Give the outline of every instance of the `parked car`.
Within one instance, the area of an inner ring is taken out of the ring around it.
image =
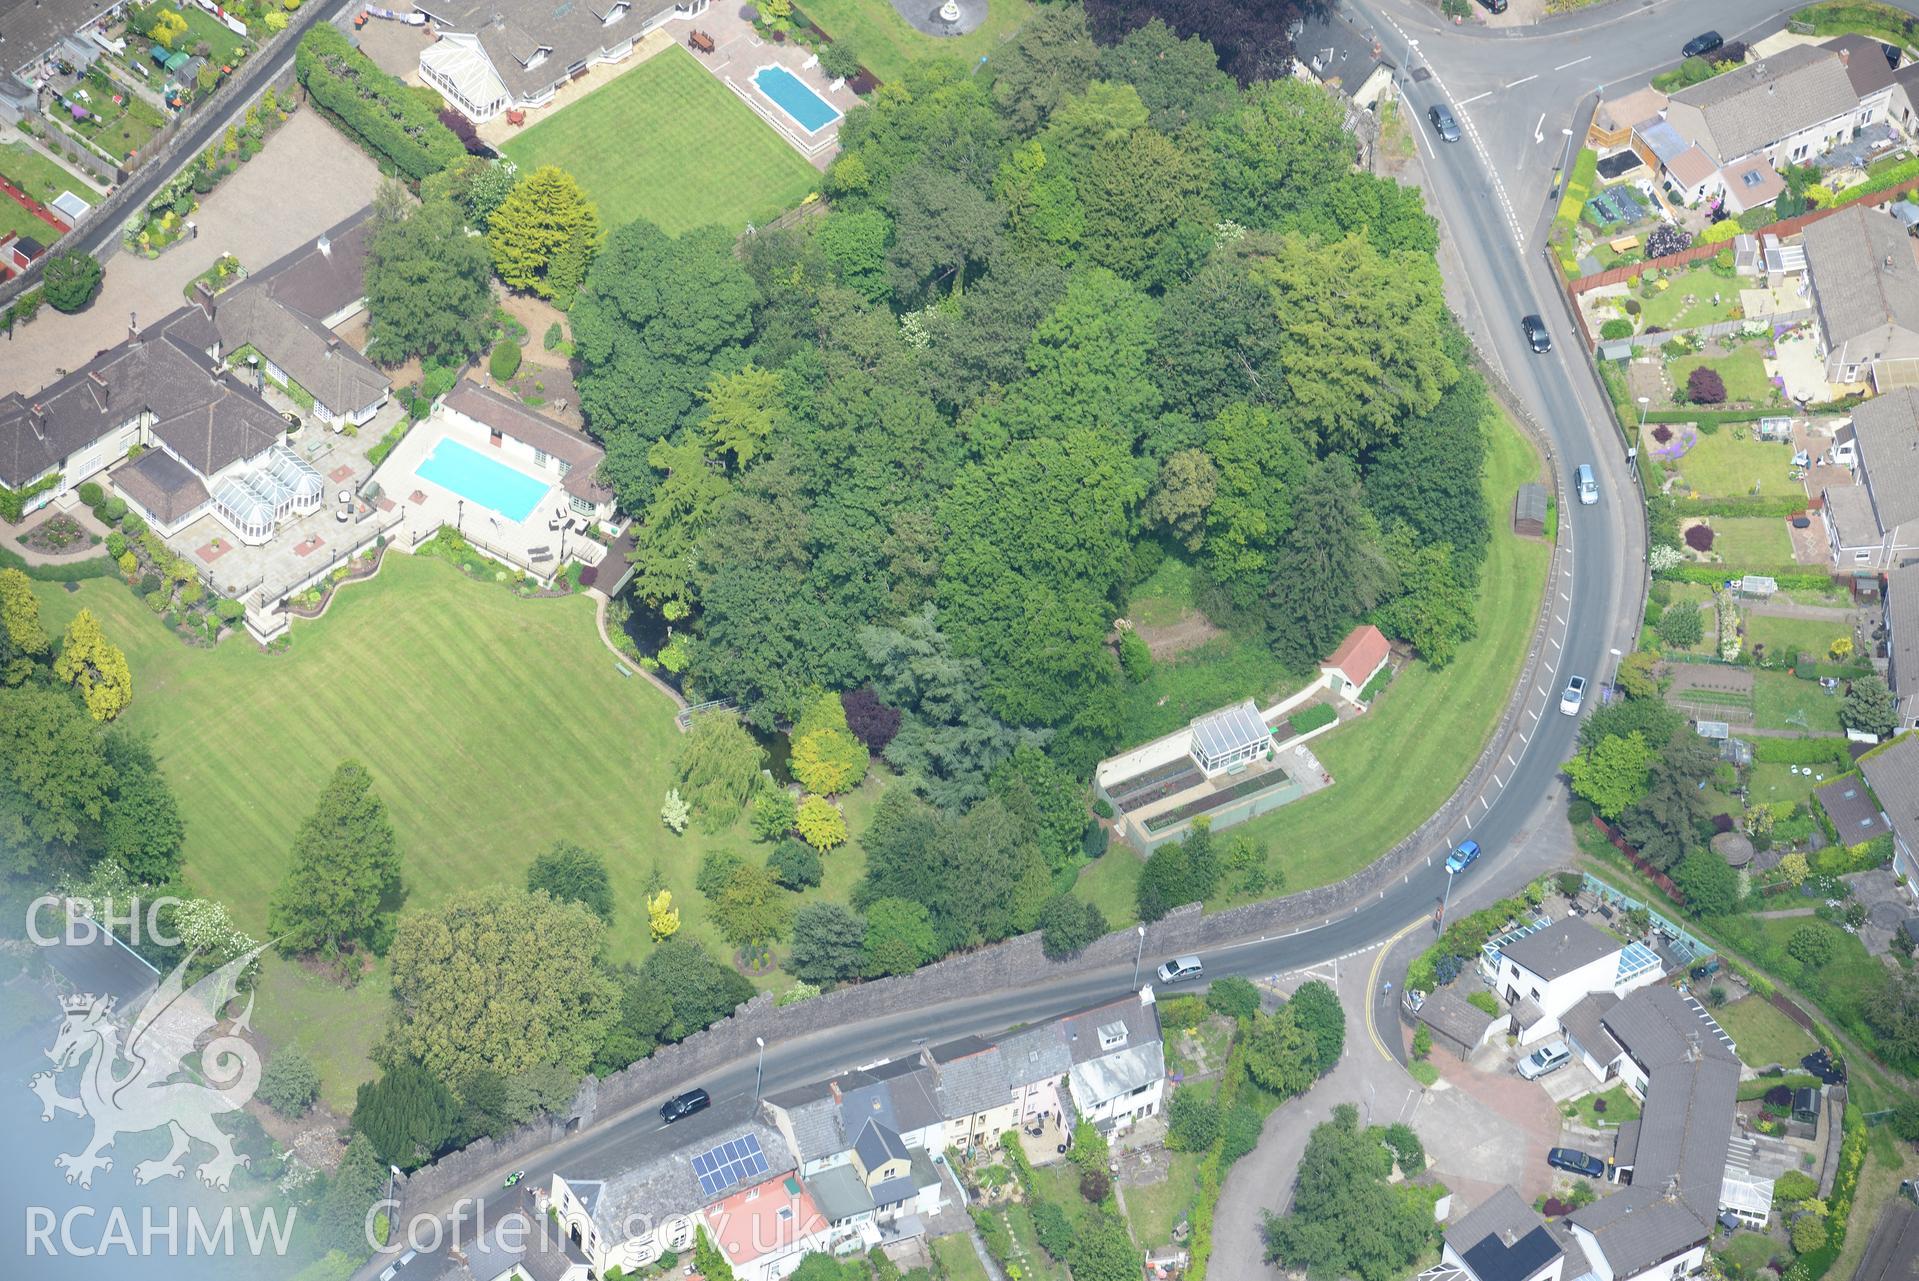
[[[1562,714],[1573,716],[1578,715],[1582,707],[1587,688],[1586,678],[1575,675],[1570,677],[1561,698],[1560,709]]]
[[[1448,108],[1443,104],[1436,104],[1429,110],[1429,116],[1435,130],[1444,141],[1451,143],[1460,141],[1461,135],[1459,126]]]
[[[1719,972],[1721,968],[1721,963],[1714,959],[1692,967],[1689,973],[1691,980],[1695,982],[1703,982]]]
[[[1199,957],[1190,955],[1176,958],[1157,967],[1157,976],[1162,983],[1173,983],[1190,980],[1199,977],[1204,970]]]
[[[1534,1080],[1563,1068],[1570,1060],[1569,1048],[1564,1040],[1554,1040],[1519,1061],[1517,1065],[1518,1074],[1524,1079]]]
[[[665,1123],[670,1124],[707,1108],[711,1101],[709,1093],[703,1089],[696,1088],[669,1099],[661,1105],[660,1114]]]
[[[1481,848],[1475,840],[1465,840],[1447,858],[1445,866],[1448,874],[1456,874],[1464,870],[1477,860],[1481,852]]]
[[[1551,338],[1541,315],[1535,314],[1522,316],[1522,328],[1533,353],[1542,354],[1552,351]]]
[[[1490,12],[1496,14],[1504,13],[1508,6],[1508,0],[1480,0],[1481,4]]]
[[[1724,44],[1723,37],[1715,30],[1709,30],[1694,37],[1682,47],[1682,58],[1703,57],[1721,49]]]
[[[1598,502],[1599,494],[1595,472],[1590,464],[1580,464],[1575,471],[1574,483],[1581,505],[1593,505]]]
[[[1596,1179],[1605,1177],[1606,1166],[1598,1157],[1573,1149],[1556,1147],[1549,1150],[1548,1162],[1551,1167]]]

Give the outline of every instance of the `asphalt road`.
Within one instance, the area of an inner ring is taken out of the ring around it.
[[[263,88],[292,61],[299,38],[319,22],[327,21],[345,7],[344,0],[313,0],[289,17],[288,37],[266,55],[244,63],[237,74],[243,89],[231,99],[238,105],[220,114],[202,112],[184,127],[168,164],[150,164],[138,169],[122,188],[132,188],[131,202],[124,209],[140,208],[191,159],[211,143],[231,121],[238,118]],[[76,248],[101,258],[117,244],[125,215],[114,219],[94,218],[84,222],[66,248]]]

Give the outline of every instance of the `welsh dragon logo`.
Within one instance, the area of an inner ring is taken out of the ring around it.
[[[188,1079],[182,1065],[236,994],[239,977],[262,949],[257,948],[231,960],[187,988],[182,977],[192,954],[166,976],[126,1030],[123,1050],[110,997],[78,996],[63,1000],[64,1017],[54,1044],[46,1053],[55,1069],[35,1074],[30,1085],[43,1104],[42,1121],[51,1121],[59,1111],[92,1119],[94,1134],[82,1152],[54,1157],[69,1182],[90,1188],[95,1171],[112,1169],[113,1160],[104,1154],[118,1136],[167,1128],[172,1146],[164,1158],[139,1162],[133,1169],[137,1183],[183,1175],[195,1139],[213,1148],[215,1154],[198,1167],[199,1180],[224,1191],[236,1166],[247,1162],[213,1118],[244,1106],[258,1086],[262,1067],[258,1053],[241,1035],[249,1026],[253,996],[228,1030],[199,1046],[199,1079]],[[75,1099],[59,1093],[58,1078],[78,1066],[79,1094]]]

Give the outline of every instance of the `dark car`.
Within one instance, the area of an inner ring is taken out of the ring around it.
[[[1536,314],[1522,316],[1522,329],[1533,352],[1543,354],[1551,351],[1552,346],[1551,338],[1541,315]]]
[[[1703,982],[1719,972],[1721,968],[1720,962],[1716,960],[1709,960],[1692,968],[1689,972],[1690,978],[1695,982]]]
[[[660,1109],[660,1114],[664,1122],[670,1124],[707,1108],[711,1103],[710,1095],[703,1089],[694,1089],[672,1098],[663,1103]]]
[[[1429,116],[1436,131],[1443,140],[1450,143],[1460,141],[1461,134],[1457,123],[1447,107],[1442,104],[1436,104],[1429,110]]]
[[[1723,37],[1716,31],[1707,31],[1689,40],[1682,48],[1682,57],[1686,58],[1701,57],[1720,50],[1724,44]]]
[[[1603,1178],[1606,1171],[1605,1163],[1598,1158],[1578,1150],[1554,1147],[1548,1151],[1548,1164],[1555,1168],[1592,1178]]]
[[[1504,13],[1508,7],[1508,0],[1480,0],[1481,4],[1490,12],[1495,14]]]

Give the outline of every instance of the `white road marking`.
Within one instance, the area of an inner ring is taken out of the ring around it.
[[[1565,592],[1563,590],[1560,594],[1562,600],[1570,603],[1570,596]]]
[[[1523,85],[1538,78],[1537,73],[1506,84],[1501,88],[1509,89]]]
[[[1559,72],[1569,68],[1590,60],[1591,54],[1555,67],[1552,69]]]
[[[1471,98],[1465,99],[1453,105],[1462,107],[1471,103],[1476,102],[1491,96],[1491,91],[1487,91]]]
[[[1529,743],[1529,735],[1524,731],[1520,731],[1519,733],[1523,742]],[[1535,720],[1538,714],[1534,713]]]
[[[1567,624],[1566,618],[1562,615],[1556,615],[1555,616],[1556,621],[1563,627]]]
[[[1529,708],[1528,713],[1535,721],[1539,719],[1539,713],[1536,711]]]
[[[1563,648],[1557,639],[1549,637],[1549,639],[1556,649],[1561,649]]]

